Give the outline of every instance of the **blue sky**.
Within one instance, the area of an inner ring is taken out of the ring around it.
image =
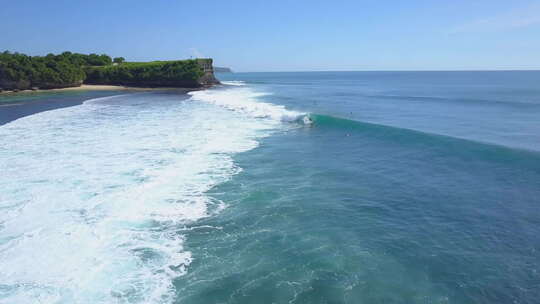
[[[0,6],[0,49],[38,55],[66,50],[85,53],[105,53],[135,61],[188,58],[192,56],[213,57],[217,66],[228,66],[237,71],[378,70],[540,69],[540,1],[501,0],[349,1],[285,1],[229,0],[225,1],[119,0],[110,1],[3,0]]]

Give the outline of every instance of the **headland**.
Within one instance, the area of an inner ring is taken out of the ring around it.
[[[106,54],[101,55],[93,54],[89,55],[67,52],[58,55],[50,54],[43,56],[33,56],[5,51],[0,54],[0,92],[11,92],[49,90],[53,89],[76,90],[118,90],[138,88],[188,88],[192,89],[208,87],[220,83],[214,76],[213,60],[209,58],[203,58],[183,60],[140,62],[126,62],[123,57],[112,58]]]

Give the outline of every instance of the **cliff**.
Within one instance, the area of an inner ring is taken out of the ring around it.
[[[197,62],[201,68],[204,74],[198,79],[198,83],[203,86],[207,86],[221,83],[216,79],[214,74],[213,59],[209,58],[205,58],[207,59],[196,59]]]
[[[77,87],[84,83],[90,84],[136,86],[147,87],[184,87],[193,88],[220,84],[214,75],[213,60],[209,58],[188,60],[112,63],[110,56],[92,54],[88,55],[65,52],[59,55],[50,54],[46,56],[31,56],[15,53],[6,52],[0,53],[0,90],[49,89],[71,87]]]
[[[86,84],[116,85],[154,87],[185,87],[192,88],[204,86],[208,86],[220,83],[215,77],[213,72],[212,59],[196,59],[194,60],[160,61],[148,62],[129,62],[116,65],[97,67],[87,67],[85,70],[87,77],[85,81]]]

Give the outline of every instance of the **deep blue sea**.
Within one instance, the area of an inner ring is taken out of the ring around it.
[[[224,85],[187,94],[165,92],[83,94],[71,97],[48,95],[46,101],[77,99],[82,103],[12,119],[0,100],[5,123],[0,128],[0,303],[362,303],[538,303],[540,298],[540,71],[507,71],[503,72],[327,72],[218,74]],[[37,103],[36,98],[18,103]]]

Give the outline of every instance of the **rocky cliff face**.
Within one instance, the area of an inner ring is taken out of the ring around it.
[[[204,73],[204,75],[200,78],[199,79],[199,84],[203,86],[208,86],[221,83],[215,78],[213,65],[213,61],[210,57],[206,59],[197,59],[197,62],[200,66]]]
[[[0,89],[5,90],[21,90],[28,89],[32,86],[31,85],[30,81],[26,80],[15,81],[11,81],[2,79],[0,79]]]

